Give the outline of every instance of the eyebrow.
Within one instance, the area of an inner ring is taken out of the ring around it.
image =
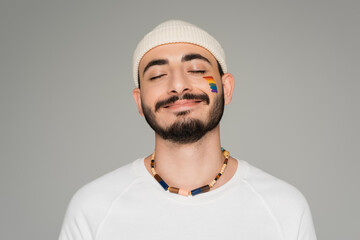
[[[181,62],[191,61],[192,60],[197,59],[205,61],[211,65],[211,62],[205,57],[200,54],[190,53],[191,54],[187,54],[182,57]],[[151,61],[146,65],[146,66],[143,71],[143,77],[145,73],[150,67],[157,65],[164,65],[169,64],[169,61],[166,59],[155,59]]]
[[[169,64],[169,61],[166,59],[155,59],[151,61],[146,65],[145,69],[144,67],[143,76],[147,70],[151,67],[157,65],[162,65]]]
[[[197,54],[191,53],[183,56],[181,61],[183,62],[188,61],[190,61],[196,59],[202,60],[208,62],[211,66],[211,62],[209,61],[210,60],[200,54]]]

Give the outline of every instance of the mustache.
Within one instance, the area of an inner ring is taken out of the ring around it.
[[[210,102],[209,97],[207,94],[197,94],[185,93],[185,94],[179,97],[180,96],[173,96],[165,100],[158,101],[155,106],[155,111],[156,111],[163,106],[166,105],[174,103],[179,100],[198,100],[205,101],[207,105]]]

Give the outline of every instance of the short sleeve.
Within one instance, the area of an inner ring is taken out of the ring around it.
[[[299,228],[297,240],[317,240],[316,235],[312,218],[311,211],[306,201],[305,208],[301,218]]]
[[[94,239],[89,222],[83,210],[83,205],[81,197],[79,193],[78,193],[73,196],[70,202],[67,209],[63,223],[60,233],[59,240],[90,240]]]

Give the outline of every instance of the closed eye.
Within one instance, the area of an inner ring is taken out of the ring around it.
[[[161,77],[166,75],[167,74],[162,74],[160,75],[155,76],[151,78],[149,79],[151,80],[155,80],[153,79],[161,78]]]
[[[203,74],[207,71],[203,70],[192,70],[188,72],[198,74]]]

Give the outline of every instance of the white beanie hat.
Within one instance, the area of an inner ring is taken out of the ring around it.
[[[213,54],[213,55],[219,63],[224,73],[226,73],[227,69],[225,59],[225,55],[224,51],[218,41],[205,31],[194,25],[183,21],[177,20],[169,20],[162,23],[156,27],[143,38],[138,44],[135,50],[133,57],[133,76],[136,87],[138,87],[138,70],[139,64],[142,58],[148,51],[157,46],[169,43],[192,43],[200,46],[206,49]]]

